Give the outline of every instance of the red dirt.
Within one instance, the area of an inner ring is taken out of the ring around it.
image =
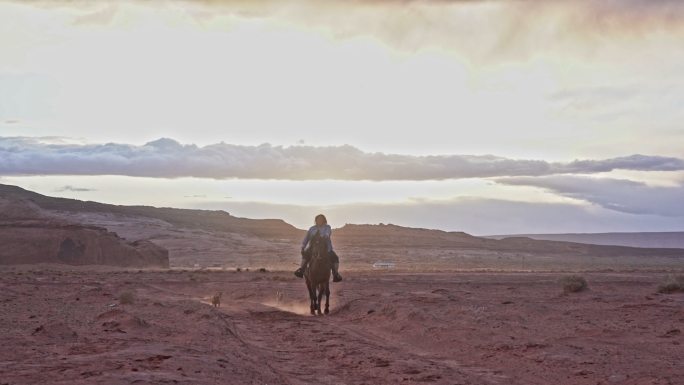
[[[684,293],[656,294],[657,284],[665,278],[663,273],[585,273],[590,290],[564,295],[557,274],[529,273],[460,273],[438,274],[346,273],[344,282],[332,285],[331,316],[310,317],[304,283],[287,273],[179,271],[142,271],[67,270],[57,267],[4,267],[0,274],[0,326],[4,348],[0,352],[0,384],[128,384],[133,383],[232,384],[418,384],[683,384],[684,372],[680,357],[684,356]],[[210,307],[210,296],[223,290],[222,308]],[[133,295],[133,304],[122,304],[118,298],[125,293]],[[276,291],[284,292],[283,302],[276,299]]]

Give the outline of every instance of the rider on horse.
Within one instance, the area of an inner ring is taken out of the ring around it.
[[[303,241],[301,251],[302,259],[300,268],[295,271],[294,273],[297,277],[302,278],[306,267],[311,257],[311,248],[308,247],[311,239],[317,234],[325,239],[327,243],[328,253],[332,264],[333,282],[338,282],[342,280],[342,278],[338,271],[339,267],[339,258],[333,249],[331,239],[331,227],[327,224],[327,220],[325,216],[320,214],[315,217],[315,225],[309,229]]]

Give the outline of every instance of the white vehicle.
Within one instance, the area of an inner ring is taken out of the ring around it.
[[[380,268],[389,269],[394,269],[396,265],[395,264],[394,262],[377,262],[372,265],[372,267],[375,269],[382,269]]]

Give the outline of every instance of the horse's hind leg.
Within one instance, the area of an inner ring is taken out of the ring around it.
[[[329,314],[329,303],[330,291],[329,284],[326,284],[325,287],[325,296],[326,298],[324,314]]]

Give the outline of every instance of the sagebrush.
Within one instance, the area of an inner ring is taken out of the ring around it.
[[[581,276],[577,275],[570,275],[561,278],[560,282],[563,288],[564,292],[580,292],[585,290],[588,288],[588,284],[585,278]]]
[[[126,292],[121,293],[119,297],[119,300],[121,304],[133,304],[135,301],[135,297],[134,293],[130,291],[126,291]]]
[[[659,293],[667,293],[684,292],[684,275],[676,275],[678,276],[671,275],[666,278],[664,282],[659,285],[658,290]]]

